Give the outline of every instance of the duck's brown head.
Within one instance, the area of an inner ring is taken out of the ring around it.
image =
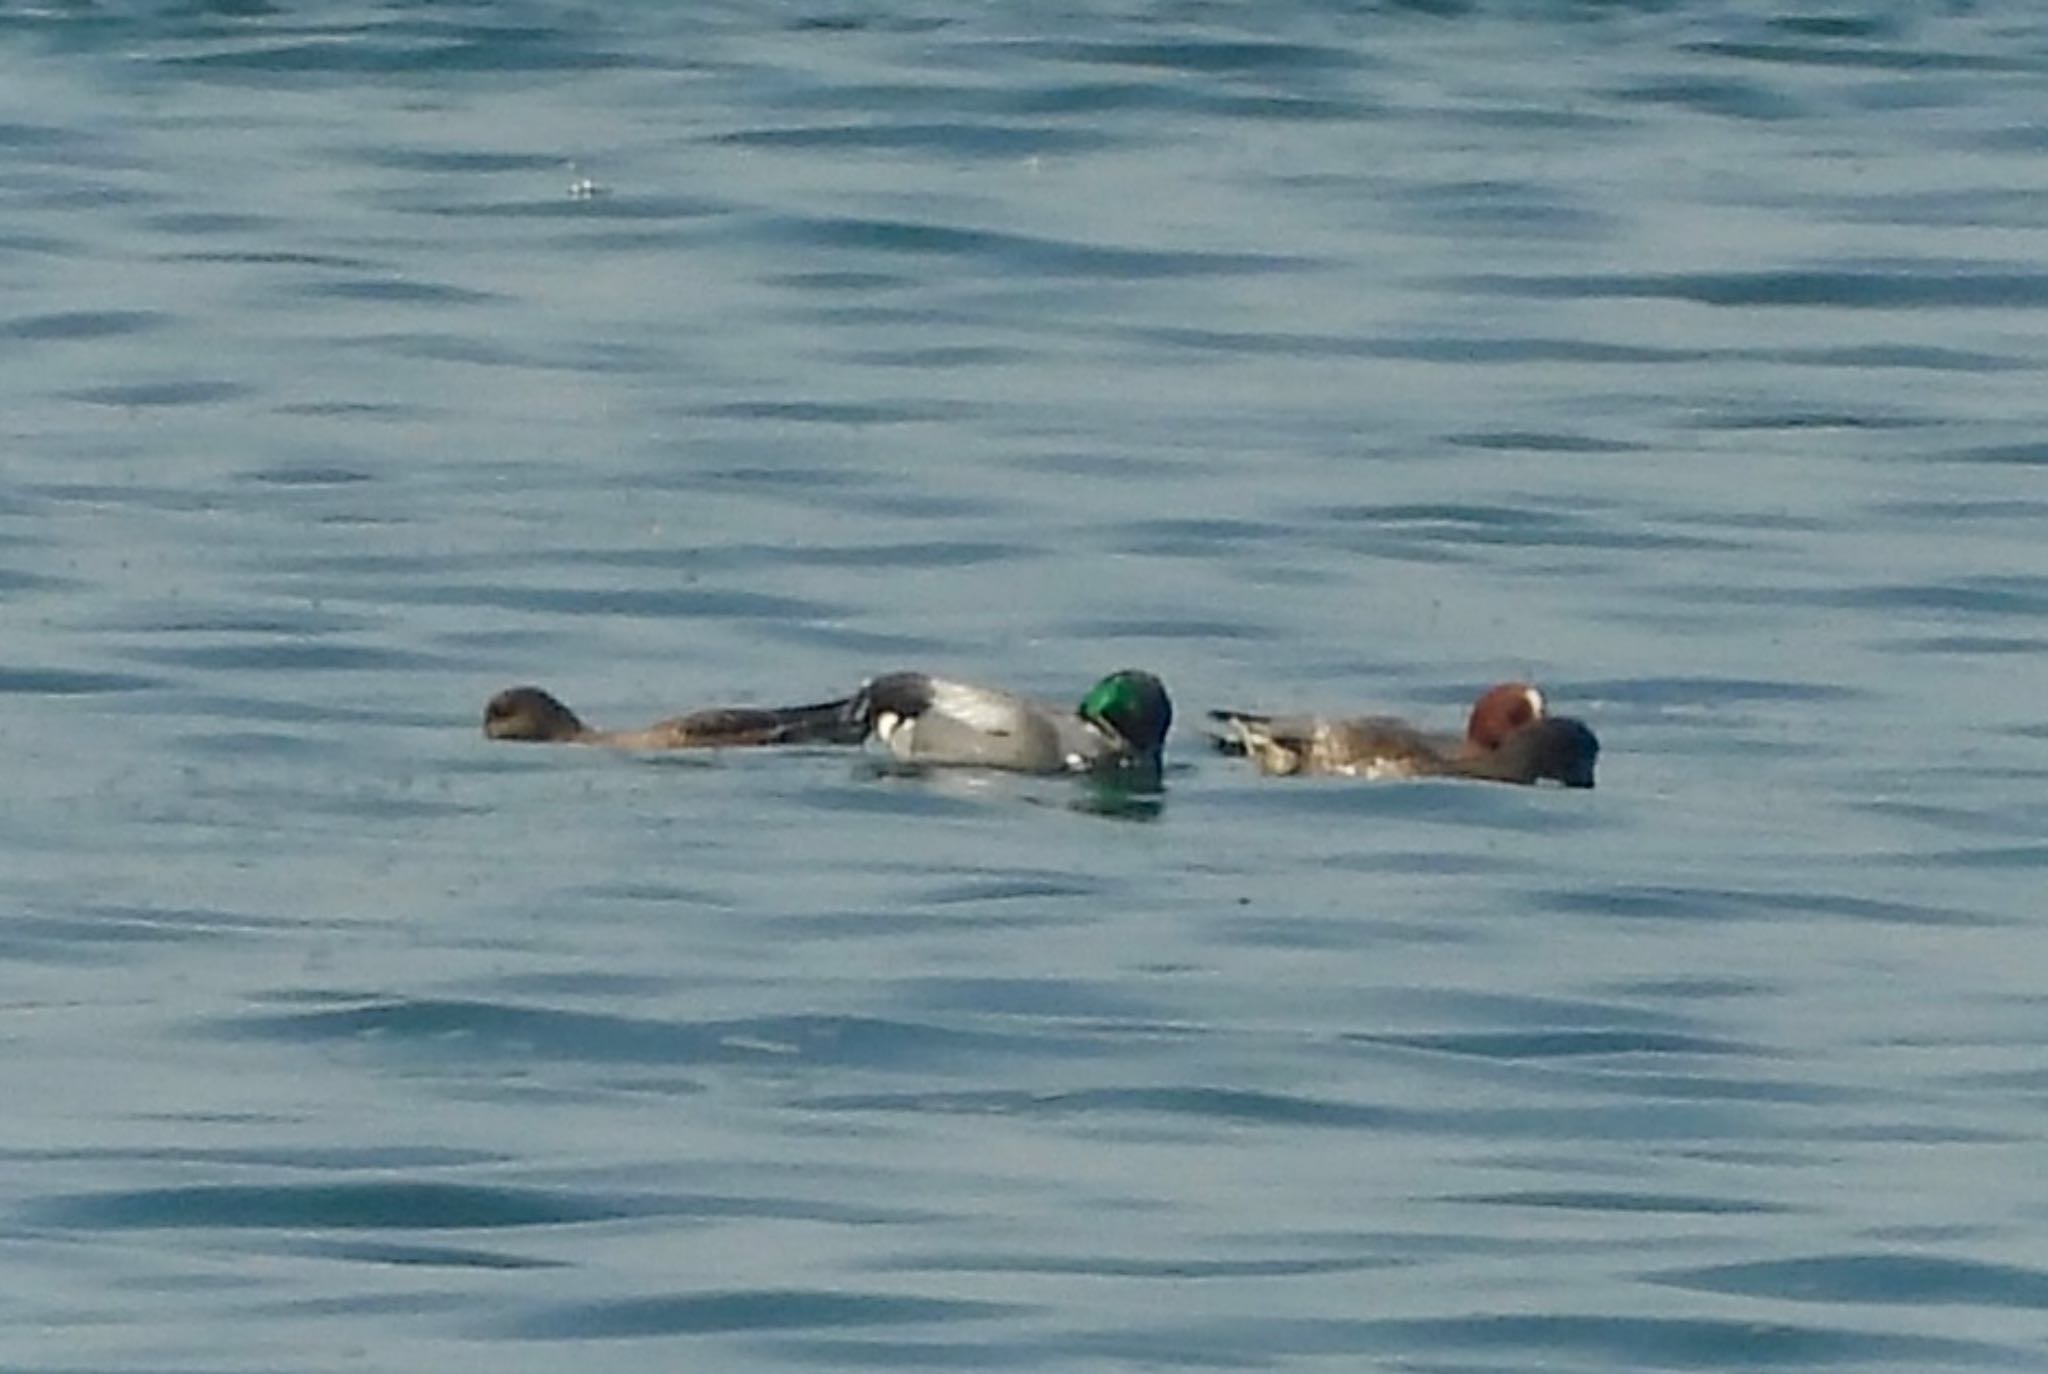
[[[1514,681],[1494,685],[1479,697],[1469,716],[1466,738],[1466,749],[1474,754],[1496,750],[1508,736],[1544,718],[1546,707],[1543,695],[1535,686],[1524,682]]]
[[[549,693],[537,687],[519,686],[500,691],[487,702],[484,717],[484,733],[490,739],[529,742],[569,742],[581,738],[586,732],[583,723],[570,709]]]

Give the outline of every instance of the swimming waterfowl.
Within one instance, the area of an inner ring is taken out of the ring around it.
[[[1484,691],[1471,709],[1463,738],[1424,731],[1396,717],[1331,718],[1311,715],[1269,716],[1239,711],[1211,711],[1210,718],[1231,727],[1216,740],[1225,752],[1249,755],[1263,772],[1278,775],[1404,776],[1414,772],[1414,760],[1435,762],[1480,756],[1495,750],[1510,733],[1544,717],[1546,704],[1540,690],[1525,682],[1504,682]]]
[[[1066,709],[998,689],[912,671],[890,673],[871,680],[853,699],[850,715],[898,761],[915,765],[973,766],[1041,774],[1074,773],[1157,774],[1172,715],[1171,701],[1160,679],[1146,671],[1117,670],[1097,682],[1074,708]]]
[[[809,743],[858,744],[867,732],[850,718],[851,698],[802,706],[707,708],[657,722],[640,730],[602,730],[590,728],[560,700],[539,687],[519,686],[496,693],[486,705],[483,728],[487,738],[510,741],[595,744],[627,749],[654,750]]]
[[[1542,693],[1528,683],[1512,682],[1493,686],[1475,702],[1462,738],[1426,732],[1396,717],[1328,718],[1310,715],[1271,716],[1228,709],[1208,713],[1225,729],[1212,736],[1220,751],[1247,756],[1263,774],[1380,777],[1456,776],[1522,783],[1551,779],[1576,787],[1592,787],[1598,741],[1581,721],[1548,716]]]

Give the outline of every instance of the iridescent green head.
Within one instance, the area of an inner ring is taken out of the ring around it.
[[[1156,758],[1160,754],[1172,720],[1172,705],[1162,682],[1150,672],[1128,669],[1117,671],[1103,678],[1090,689],[1077,708],[1078,716],[1120,740],[1136,756]]]

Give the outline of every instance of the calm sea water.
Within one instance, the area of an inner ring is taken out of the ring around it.
[[[2048,22],[2028,4],[1154,4],[269,5],[216,2],[0,11],[0,694],[10,796],[0,818],[0,1362],[12,1370],[820,1369],[1975,1370],[2048,1365],[2048,1209],[2035,1182],[2048,1126],[2048,726]],[[652,758],[487,744],[477,722],[491,690],[536,680],[613,726],[707,703],[828,696],[879,670],[919,665],[1069,697],[1125,663],[1164,674],[1183,710],[1164,804],[1135,814],[1051,783],[884,778],[833,751]],[[1598,791],[1261,782],[1204,753],[1193,723],[1207,705],[1398,710],[1450,725],[1481,684],[1529,674],[1606,742]]]

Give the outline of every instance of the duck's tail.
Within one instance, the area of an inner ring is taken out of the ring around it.
[[[694,742],[716,745],[797,745],[806,744],[861,745],[882,717],[913,718],[931,706],[929,681],[922,674],[891,673],[871,680],[850,696],[809,704],[775,707],[734,707],[695,712],[683,719]]]
[[[792,706],[716,708],[693,713],[687,720],[690,734],[702,743],[716,745],[860,744],[866,733],[866,722],[856,713],[857,697],[847,697],[824,702]]]
[[[1204,731],[1205,735],[1219,753],[1236,757],[1246,756],[1253,745],[1266,739],[1272,717],[1251,712],[1218,709],[1207,711],[1207,718],[1216,724]]]

